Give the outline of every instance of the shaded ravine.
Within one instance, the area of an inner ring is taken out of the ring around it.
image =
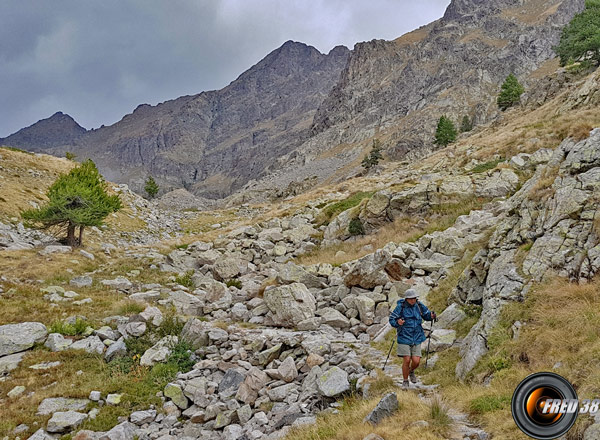
[[[447,438],[453,440],[463,440],[467,439],[478,440],[485,440],[492,437],[478,425],[469,419],[468,415],[455,408],[447,407],[447,414],[452,420],[452,431]],[[435,384],[427,385],[422,382],[419,376],[417,376],[417,383],[410,383],[410,387],[408,391],[403,390],[399,388],[398,392],[405,392],[417,391],[420,399],[429,405],[437,397],[443,394],[439,388],[439,384]],[[387,354],[382,352],[368,344],[357,344],[357,349],[355,350],[359,356],[366,357],[373,366],[377,368],[383,369],[386,360]],[[390,356],[385,368],[384,374],[393,379],[396,386],[401,387],[403,381],[402,370],[401,366],[394,362],[395,352],[395,346],[393,352]],[[422,368],[425,365],[424,358]]]

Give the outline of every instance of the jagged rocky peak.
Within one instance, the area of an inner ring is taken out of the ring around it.
[[[527,0],[453,0],[447,8],[443,18],[445,20],[450,20],[459,19],[464,16],[471,15],[479,16],[484,14],[488,14],[490,11],[499,10],[510,7],[522,6]]]

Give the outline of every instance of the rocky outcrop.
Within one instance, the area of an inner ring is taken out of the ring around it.
[[[462,275],[453,294],[455,300],[462,303],[482,304],[482,316],[466,337],[461,348],[461,359],[456,368],[457,377],[463,379],[487,351],[486,338],[498,321],[501,307],[509,301],[521,301],[526,294],[532,282],[541,281],[548,273],[575,280],[589,279],[595,275],[600,267],[600,232],[597,228],[597,213],[600,202],[597,196],[600,186],[600,129],[594,129],[588,139],[578,142],[568,138],[557,148],[548,164],[537,167],[535,174],[519,191],[504,204],[502,216],[498,219],[494,233],[485,247],[479,251]]]

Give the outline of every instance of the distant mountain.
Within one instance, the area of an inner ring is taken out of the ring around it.
[[[558,43],[562,29],[584,6],[584,0],[453,0],[442,18],[392,41],[376,40],[356,44],[352,51],[340,46],[325,55],[305,44],[288,41],[221,90],[186,96],[154,106],[142,105],[114,125],[84,133],[69,145],[45,144],[22,144],[17,146],[63,154],[65,150],[75,151],[79,158],[93,157],[106,177],[114,181],[128,183],[139,192],[147,175],[152,174],[164,191],[183,187],[194,194],[210,198],[221,198],[231,195],[231,203],[285,196],[326,181],[339,181],[360,170],[360,161],[375,137],[381,139],[387,159],[413,158],[433,149],[433,134],[439,117],[445,114],[458,123],[466,114],[479,126],[500,117],[496,99],[501,83],[512,72],[528,87],[535,81],[535,73],[555,56],[552,47]]]
[[[307,44],[288,41],[245,72],[229,85],[221,90],[205,92],[192,96],[186,96],[154,106],[143,104],[116,124],[87,132],[84,136],[71,138],[72,142],[53,143],[41,142],[35,145],[19,143],[20,138],[6,138],[17,146],[60,154],[67,150],[75,152],[79,158],[91,157],[95,160],[105,177],[113,181],[129,183],[135,190],[141,190],[145,179],[150,174],[157,180],[163,191],[183,187],[197,194],[211,198],[224,197],[245,184],[248,180],[260,177],[277,158],[293,150],[307,138],[315,111],[336,81],[349,56],[349,49],[340,45],[325,55]],[[42,120],[28,129],[44,130]]]
[[[86,133],[86,129],[82,127],[70,116],[61,112],[58,112],[46,119],[43,119],[28,127],[24,128],[5,138],[0,138],[0,145],[7,145],[21,148],[32,151],[43,151],[55,147],[61,147],[67,145],[71,145],[79,140],[82,135]]]

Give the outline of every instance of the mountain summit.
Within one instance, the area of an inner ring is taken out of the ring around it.
[[[415,157],[433,149],[433,135],[438,118],[444,114],[456,121],[467,115],[476,124],[483,124],[500,117],[496,99],[501,83],[513,72],[526,87],[534,84],[536,71],[555,56],[552,47],[558,43],[562,29],[584,6],[584,0],[453,0],[442,18],[392,41],[376,40],[356,44],[353,50],[338,46],[325,55],[307,44],[287,41],[223,89],[183,97],[154,106],[143,105],[117,123],[73,138],[71,145],[55,143],[21,144],[28,148],[63,154],[65,150],[74,151],[80,158],[92,157],[108,179],[129,184],[139,192],[147,176],[152,174],[164,191],[182,187],[195,194],[211,198],[222,198],[238,192],[238,201],[286,195],[308,185],[345,178],[360,169],[359,162],[375,136],[380,139],[388,158],[394,159]]]
[[[9,145],[33,151],[41,151],[50,148],[71,145],[79,139],[87,130],[82,127],[70,116],[59,111],[50,117],[39,121],[31,126],[24,128],[5,138],[0,138],[0,145]]]

